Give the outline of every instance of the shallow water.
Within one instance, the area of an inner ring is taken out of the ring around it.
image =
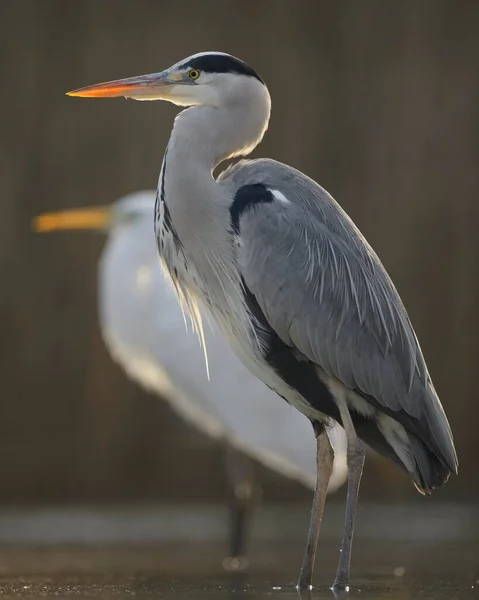
[[[74,596],[97,598],[160,597],[165,599],[196,598],[204,600],[217,600],[228,598],[299,599],[295,588],[302,548],[296,544],[278,545],[261,543],[252,553],[250,567],[246,573],[227,573],[221,568],[222,546],[195,543],[188,544],[101,546],[97,545],[59,546],[31,548],[6,547],[0,548],[0,593],[2,598],[57,598]],[[441,544],[408,544],[391,541],[385,542],[365,543],[357,540],[355,551],[350,592],[347,596],[351,599],[451,599],[479,598],[479,544],[458,541]],[[333,579],[338,547],[329,543],[321,547],[316,565],[315,588],[312,593],[303,595],[306,600],[335,599],[329,587]]]
[[[0,598],[107,598],[156,597],[168,600],[185,598],[209,600],[264,598],[270,600],[299,600],[295,587],[304,548],[308,511],[262,511],[255,521],[254,536],[250,544],[250,564],[247,572],[229,573],[222,568],[227,526],[224,512],[202,509],[192,511],[139,508],[135,510],[37,510],[33,512],[3,511],[0,515]],[[349,599],[438,599],[459,600],[479,597],[479,516],[476,506],[429,506],[425,508],[362,505],[354,545]],[[338,559],[343,507],[329,509],[320,541],[314,577],[315,588],[312,593],[303,595],[304,600],[335,599],[329,587],[333,580]]]

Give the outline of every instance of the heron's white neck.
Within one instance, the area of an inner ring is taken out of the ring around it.
[[[225,159],[236,156],[249,154],[261,140],[267,128],[270,112],[270,98],[266,87],[255,80],[251,85],[242,87],[230,101],[219,107],[207,106],[196,106],[185,110],[176,117],[165,157],[164,174],[164,195],[174,224],[180,237],[194,237],[205,231],[201,226],[202,219],[215,219],[221,211],[220,206],[226,207],[226,199],[220,193],[219,187],[212,175],[214,168]]]
[[[164,262],[180,284],[187,297],[191,294],[207,306],[225,307],[241,290],[234,264],[233,247],[230,238],[230,209],[234,192],[225,184],[214,179],[213,170],[221,162],[229,157],[248,154],[261,141],[268,124],[270,109],[269,93],[262,85],[262,95],[248,94],[219,107],[205,106],[193,107],[182,112],[176,119],[165,157],[159,183],[160,192],[169,214],[172,228],[181,241],[183,258],[178,256],[178,248],[174,243],[166,242],[163,251]],[[242,302],[239,298],[235,305],[242,308]],[[203,282],[208,282],[208,288],[204,287]]]
[[[249,154],[261,141],[268,125],[271,107],[270,97],[267,88],[258,81],[254,80],[241,87],[234,97],[220,106],[194,106],[183,111],[176,117],[168,149],[174,152],[187,153],[190,159],[193,152],[196,162],[213,169],[224,160],[236,156]]]

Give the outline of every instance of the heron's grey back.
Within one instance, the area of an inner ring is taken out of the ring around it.
[[[282,194],[285,201],[259,204],[242,214],[238,255],[239,267],[247,287],[256,299],[269,324],[284,343],[295,348],[329,375],[337,378],[352,390],[357,390],[373,406],[407,423],[416,432],[426,437],[429,445],[453,471],[457,469],[457,461],[450,428],[429,376],[423,356],[408,316],[394,286],[375,253],[343,210],[325,190],[302,173],[288,166],[269,159],[241,161],[223,173],[218,180],[234,195],[244,185],[261,184]]]

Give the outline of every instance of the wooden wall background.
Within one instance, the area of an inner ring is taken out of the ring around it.
[[[29,218],[43,210],[107,203],[130,191],[155,187],[175,108],[154,103],[76,101],[65,96],[66,91],[89,83],[160,70],[190,53],[210,49],[226,50],[252,63],[268,82],[274,103],[270,129],[256,156],[268,155],[291,164],[319,180],[345,207],[380,255],[394,279],[412,316],[433,376],[455,432],[461,464],[461,473],[436,498],[477,498],[479,327],[479,35],[479,3],[473,0],[405,0],[398,2],[383,0],[209,0],[197,1],[123,0],[11,0],[0,3],[0,272],[1,276],[0,307],[0,503],[19,503],[146,499],[165,501],[207,501],[220,499],[224,485],[221,449],[178,421],[164,403],[139,391],[110,360],[99,336],[96,309],[96,263],[102,247],[102,237],[66,235],[38,238],[29,231]],[[408,481],[383,462],[370,461],[362,495],[372,498],[416,498]],[[267,475],[268,498],[303,499],[307,492]]]

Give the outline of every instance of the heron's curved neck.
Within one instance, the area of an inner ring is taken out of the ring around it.
[[[165,156],[162,175],[163,196],[178,234],[185,240],[203,236],[208,229],[223,213],[222,207],[227,210],[228,200],[213,177],[213,169],[225,159],[235,156],[248,154],[261,140],[267,127],[270,109],[268,92],[265,87],[265,102],[254,104],[257,97],[252,95],[222,107],[202,106],[192,107],[184,111],[177,116]],[[221,229],[219,220],[216,224]]]
[[[239,103],[232,106],[219,107],[203,106],[192,107],[181,112],[176,118],[168,147],[169,158],[174,157],[182,160],[184,170],[196,165],[212,170],[224,160],[237,156],[249,154],[261,140],[267,127],[269,116],[269,110],[258,114]]]

